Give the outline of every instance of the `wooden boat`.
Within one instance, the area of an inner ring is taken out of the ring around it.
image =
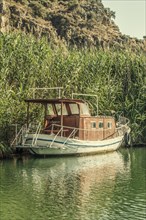
[[[57,155],[78,155],[93,154],[113,151],[117,150],[123,143],[130,144],[129,132],[130,134],[129,120],[124,117],[119,117],[117,122],[114,117],[101,115],[92,116],[90,112],[88,104],[84,100],[80,99],[75,99],[71,98],[69,99],[59,98],[56,99],[28,99],[24,101],[28,104],[27,111],[27,125],[22,127],[18,134],[17,134],[13,143],[13,145],[15,141],[16,148],[28,148],[31,154],[42,156]],[[43,120],[38,123],[36,127],[29,122],[30,118],[30,104],[35,104],[43,106],[44,112]]]

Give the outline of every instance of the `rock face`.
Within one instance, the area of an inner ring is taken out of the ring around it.
[[[5,2],[6,1],[0,0],[0,24],[1,32],[8,32],[9,30],[9,19],[10,15],[9,17],[9,11]]]
[[[146,40],[139,40],[135,38],[131,38],[130,36],[122,35],[117,25],[114,23],[115,13],[108,8],[105,8],[101,0],[34,0],[1,0],[0,5],[0,28],[1,32],[19,31],[23,31],[27,33],[31,33],[38,37],[46,36],[48,40],[56,44],[63,42],[69,46],[86,47],[101,47],[105,49],[113,47],[119,49],[123,49],[129,47],[133,50],[140,51],[146,51]]]

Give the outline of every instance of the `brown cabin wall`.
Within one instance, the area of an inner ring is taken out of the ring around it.
[[[64,116],[63,119],[63,125],[68,127],[79,128],[79,116],[75,115],[71,115],[73,116]],[[65,131],[65,136],[68,137],[71,133],[73,130],[74,129],[67,129],[66,133]],[[78,131],[77,131],[75,136],[78,136]]]
[[[69,115],[65,116],[67,115],[63,116],[63,126],[65,126],[63,130],[64,130],[64,131],[63,135],[67,137],[68,137],[73,130],[75,128],[79,128],[79,116],[77,115],[73,115],[67,116]],[[51,128],[48,129],[49,126],[51,126],[51,124],[54,124],[61,125],[61,116],[56,116],[51,119],[48,118],[45,123],[45,131],[47,134],[47,129],[49,132]],[[58,129],[59,132],[60,127],[55,126],[54,128],[56,133]],[[66,127],[73,127],[73,129],[70,129]],[[77,131],[76,136],[78,136],[78,132]]]
[[[115,132],[115,122],[114,118],[105,116],[104,117],[100,116],[102,117],[83,116],[79,117],[79,115],[72,115],[68,116],[63,116],[63,126],[77,128],[83,129],[87,129],[87,131],[85,130],[79,130],[79,132],[77,132],[75,136],[82,140],[90,140],[94,141],[95,140],[100,140],[105,139],[111,136],[112,137]],[[50,120],[48,120],[48,125],[47,127],[52,124],[56,124],[61,125],[61,116],[57,116]],[[64,136],[68,137],[70,135],[73,130],[74,129],[64,128]],[[113,126],[109,129],[107,125],[109,121],[112,125]],[[103,124],[103,128],[99,128],[99,122],[102,122]],[[55,127],[56,132],[60,129],[59,127]],[[96,127],[92,127],[93,124],[96,124]],[[47,128],[46,127],[45,132],[47,132]],[[107,129],[108,129],[108,130],[104,130]]]
[[[63,116],[63,126],[71,127],[75,127],[78,128],[79,126],[79,116],[75,116],[71,115],[72,116]],[[46,120],[48,121],[45,123],[49,125],[48,126],[52,124],[56,124],[61,125],[61,116],[56,116],[51,119],[50,118]]]
[[[114,118],[110,117],[80,117],[80,128],[83,129],[88,129],[88,131],[80,131],[79,134],[79,139],[84,140],[100,140],[108,138],[108,137],[113,135],[115,132],[115,122]],[[113,126],[108,130],[108,126],[108,123],[109,121],[112,125]],[[99,128],[99,122],[102,122],[103,124],[103,128]],[[96,126],[95,128],[92,128],[93,123],[97,125]],[[104,129],[107,129],[107,130]]]
[[[79,126],[79,116],[64,116],[63,119],[63,125],[65,126],[78,128]]]

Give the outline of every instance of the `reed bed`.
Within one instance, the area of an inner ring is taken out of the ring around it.
[[[98,95],[99,99],[99,113],[106,114],[110,114],[111,110],[118,112],[121,112],[130,119],[131,123],[133,143],[141,143],[146,142],[146,86],[146,58],[144,54],[140,53],[138,54],[133,52],[128,49],[124,51],[109,50],[105,51],[94,48],[90,49],[83,49],[69,48],[62,43],[58,46],[48,43],[46,39],[41,39],[37,40],[32,36],[19,33],[15,34],[1,34],[0,37],[0,126],[6,129],[13,124],[18,123],[23,124],[26,120],[26,107],[23,100],[31,95],[30,92],[30,88],[37,87],[47,87],[62,86],[65,91],[61,94],[65,97],[71,97],[71,92],[86,93],[92,93]],[[3,129],[0,130],[0,139],[5,142],[7,140],[11,139],[11,137],[7,138]],[[0,149],[3,149],[2,144],[0,144]]]

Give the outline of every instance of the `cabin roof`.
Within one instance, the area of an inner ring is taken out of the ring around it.
[[[26,99],[25,102],[29,103],[33,103],[48,104],[52,104],[67,103],[71,103],[69,104],[76,103],[85,103],[85,101],[78,99],[64,99],[60,98],[58,99]]]

